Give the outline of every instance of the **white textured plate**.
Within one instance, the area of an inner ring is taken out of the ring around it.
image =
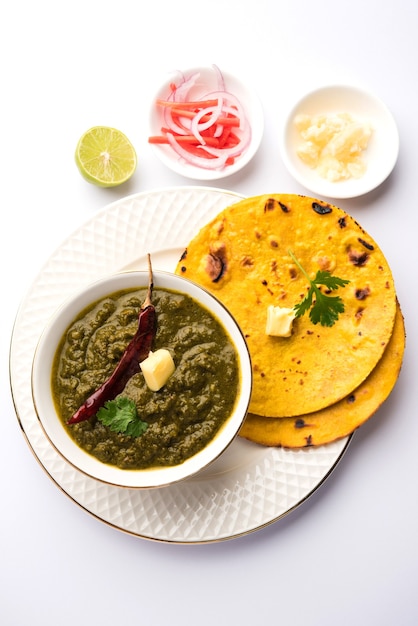
[[[228,539],[252,532],[280,518],[304,501],[327,477],[340,459],[350,438],[325,446],[294,451],[259,446],[238,438],[214,464],[193,478],[175,485],[158,489],[140,490],[110,486],[88,477],[74,468],[58,454],[44,434],[36,415],[31,394],[31,366],[36,345],[48,319],[67,297],[84,285],[121,269],[146,269],[146,252],[152,253],[154,269],[173,270],[182,250],[198,229],[225,207],[240,200],[238,195],[222,190],[198,187],[181,187],[139,194],[127,197],[106,207],[71,235],[48,260],[26,295],[17,314],[11,343],[10,372],[13,397],[18,418],[28,442],[42,466],[59,487],[80,506],[104,522],[116,528],[140,537],[159,541],[181,543],[204,543]]]
[[[304,96],[292,109],[286,119],[280,145],[281,156],[290,174],[308,190],[318,195],[333,198],[351,198],[363,195],[378,187],[390,175],[397,161],[399,150],[399,134],[394,118],[384,103],[374,95],[358,87],[345,85],[334,85],[320,88]],[[362,154],[367,170],[361,178],[332,182],[328,181],[301,161],[296,152],[298,147],[302,142],[294,123],[295,117],[300,114],[316,115],[323,114],[327,115],[337,113],[349,113],[355,118],[371,124],[373,131],[368,147]]]
[[[239,99],[251,128],[251,141],[249,146],[240,156],[236,158],[235,163],[220,170],[205,169],[188,164],[176,154],[170,146],[153,144],[154,151],[164,164],[175,172],[187,178],[201,180],[212,180],[221,179],[236,173],[249,163],[259,148],[262,139],[264,127],[264,119],[262,105],[257,95],[232,74],[222,71],[226,89]],[[179,71],[169,75],[163,85],[159,88],[152,101],[150,115],[150,135],[161,135],[161,126],[164,126],[162,112],[154,103],[159,98],[166,99],[170,91],[170,83],[178,79]],[[216,89],[216,75],[212,67],[189,68],[182,73],[187,77],[199,71],[200,78],[191,94],[194,100],[211,91]]]

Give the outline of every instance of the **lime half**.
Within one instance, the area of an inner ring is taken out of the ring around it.
[[[136,153],[129,139],[120,131],[111,127],[97,126],[85,132],[80,139],[77,145],[75,156],[76,163],[81,173],[88,182],[103,187],[111,187],[119,185],[127,181],[133,174],[136,168],[137,160]]]

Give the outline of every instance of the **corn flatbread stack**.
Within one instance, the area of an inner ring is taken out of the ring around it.
[[[267,446],[277,446],[291,448],[297,448],[322,445],[350,435],[376,412],[388,397],[396,383],[401,367],[405,346],[405,328],[402,314],[398,304],[393,334],[382,357],[375,368],[363,383],[347,397],[333,405],[317,412],[290,418],[271,418],[248,414],[240,432],[242,437],[259,444]]]
[[[382,252],[376,243],[350,215],[333,205],[304,196],[289,194],[274,194],[248,198],[225,209],[201,230],[189,244],[177,266],[176,272],[202,285],[220,299],[236,318],[247,340],[253,367],[253,392],[249,411],[256,415],[272,417],[293,417],[318,411],[345,398],[365,380],[380,360],[391,337],[396,313],[396,296],[392,273]],[[350,282],[337,292],[343,301],[345,309],[333,326],[314,325],[307,313],[293,321],[291,337],[270,336],[266,332],[266,318],[269,305],[292,308],[304,299],[310,286],[307,278],[314,278],[319,269]]]

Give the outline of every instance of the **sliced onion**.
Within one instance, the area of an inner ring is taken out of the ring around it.
[[[213,64],[212,66],[215,72],[217,77],[218,89],[220,91],[225,91],[225,83],[223,75],[221,71],[217,65]]]
[[[188,100],[191,89],[195,86],[196,82],[201,74],[197,72],[186,78],[181,73],[182,79],[178,86],[170,93],[167,99],[169,101],[176,102],[183,102]],[[164,122],[166,126],[175,133],[182,135],[187,134],[191,132],[189,119],[185,122],[184,126],[180,126],[172,119],[172,112],[169,107],[165,107],[163,112]]]
[[[196,72],[188,77],[183,77],[183,81],[179,84],[173,92],[173,98],[175,102],[184,102],[189,98],[189,94],[191,90],[195,85],[200,76],[200,72]]]
[[[248,123],[244,110],[238,98],[234,95],[228,92],[224,91],[216,91],[205,94],[205,99],[210,99],[223,98],[224,102],[223,111],[231,113],[235,115],[239,118],[242,123],[242,127]]]
[[[167,106],[164,111],[164,122],[165,126],[175,133],[179,135],[183,135],[190,134],[190,130],[186,127],[181,127],[173,120],[171,111]]]
[[[201,132],[208,129],[213,126],[216,125],[218,120],[222,113],[222,101],[218,99],[218,105],[214,107],[208,107],[204,108],[197,112],[193,119],[192,118],[190,129],[192,133],[196,138],[200,144],[205,145],[206,143],[204,137],[202,137]],[[211,116],[209,120],[205,122],[201,122],[202,117],[207,115]]]
[[[172,115],[172,111],[170,107],[164,107],[163,114],[164,125],[172,131],[177,134],[181,135],[190,133],[190,129],[187,130],[186,127],[182,127],[177,124],[173,119]]]

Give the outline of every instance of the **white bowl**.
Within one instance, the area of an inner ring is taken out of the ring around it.
[[[72,465],[87,475],[108,484],[133,488],[147,488],[164,486],[184,479],[198,472],[220,456],[235,438],[246,415],[251,395],[252,381],[252,373],[249,352],[240,329],[225,307],[209,293],[196,284],[180,276],[155,270],[153,274],[154,288],[164,288],[189,295],[211,312],[221,323],[235,346],[239,359],[241,386],[233,411],[220,430],[205,448],[178,466],[155,468],[144,470],[125,470],[101,462],[78,446],[67,432],[56,412],[51,391],[51,373],[54,356],[59,342],[65,331],[78,314],[88,305],[110,294],[123,289],[148,286],[148,272],[125,272],[104,278],[87,287],[64,304],[52,318],[41,337],[35,353],[32,372],[32,392],[36,412],[44,432],[58,452]]]
[[[320,88],[304,96],[292,109],[286,118],[280,144],[281,156],[290,174],[308,190],[318,195],[333,198],[352,198],[368,193],[380,185],[391,173],[398,158],[399,146],[399,136],[397,126],[391,113],[382,101],[372,94],[355,86],[335,85]],[[303,163],[297,154],[297,148],[303,142],[294,124],[295,117],[300,114],[307,114],[313,116],[320,114],[334,114],[337,113],[347,113],[372,125],[373,131],[368,147],[362,154],[367,169],[362,177],[333,182],[321,177],[316,170]]]
[[[175,172],[190,179],[213,180],[224,178],[236,173],[249,163],[256,153],[262,140],[264,125],[263,109],[258,96],[238,79],[221,68],[226,90],[238,98],[244,110],[251,129],[251,142],[242,154],[236,158],[235,163],[219,170],[207,169],[189,164],[176,154],[170,145],[152,144],[155,153],[165,165]],[[157,91],[152,100],[150,114],[150,135],[161,135],[161,128],[164,124],[161,107],[157,107],[156,100],[160,98],[166,99],[170,93],[170,84],[178,80],[181,75],[188,77],[196,72],[201,74],[198,82],[191,92],[191,98],[197,99],[212,91],[216,91],[216,74],[213,67],[194,67],[183,71],[171,73]]]

